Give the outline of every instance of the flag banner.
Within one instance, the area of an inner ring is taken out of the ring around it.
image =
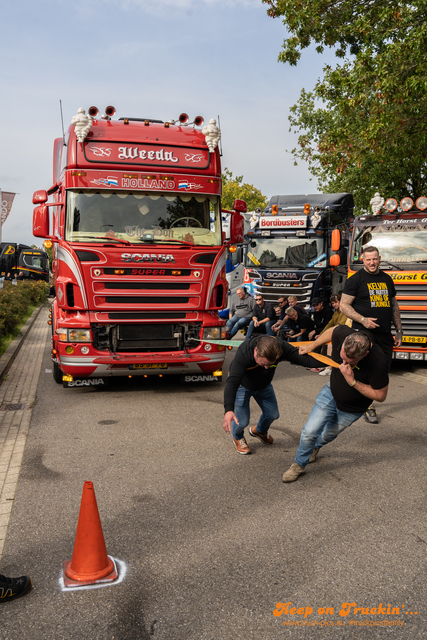
[[[4,224],[10,212],[16,194],[8,192],[0,191],[1,203],[1,225],[5,225]]]

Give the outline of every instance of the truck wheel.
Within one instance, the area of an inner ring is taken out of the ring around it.
[[[59,366],[56,362],[53,362],[53,377],[56,383],[61,384],[62,384],[62,378],[63,374],[62,371]]]

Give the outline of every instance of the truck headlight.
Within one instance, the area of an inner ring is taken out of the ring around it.
[[[203,335],[203,339],[206,340],[217,340],[221,339],[221,327],[208,327],[204,329]]]
[[[61,342],[91,342],[91,337],[89,329],[75,329],[57,328],[56,332]]]

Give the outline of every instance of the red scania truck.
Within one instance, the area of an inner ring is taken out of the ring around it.
[[[66,386],[104,385],[109,377],[119,376],[180,374],[188,382],[220,379],[225,352],[223,346],[201,341],[225,338],[225,327],[217,312],[227,303],[227,283],[225,275],[225,250],[227,242],[221,228],[221,170],[218,143],[220,132],[213,119],[202,130],[203,119],[199,116],[190,124],[185,113],[170,122],[130,117],[114,119],[115,109],[108,106],[101,118],[95,106],[87,111],[79,109],[67,133],[54,142],[53,186],[47,191],[36,191],[34,197],[33,234],[53,242],[53,278],[56,294],[51,313],[53,374],[55,381]],[[237,212],[246,210],[244,201],[236,201],[229,244],[243,240],[243,217]]]

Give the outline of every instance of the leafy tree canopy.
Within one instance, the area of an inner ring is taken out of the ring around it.
[[[322,52],[325,46],[334,47],[338,58],[352,55],[334,68],[326,65],[323,78],[318,81],[311,93],[303,90],[297,104],[292,107],[289,119],[294,130],[299,132],[298,145],[293,151],[295,158],[307,161],[311,171],[318,179],[320,188],[326,191],[353,191],[358,209],[366,209],[373,194],[377,190],[385,197],[395,197],[427,195],[427,164],[425,159],[427,107],[423,98],[427,88],[427,33],[425,27],[427,15],[427,2],[418,0],[407,2],[387,0],[337,0],[333,1],[319,0],[289,2],[289,0],[262,0],[269,5],[268,13],[273,17],[282,16],[290,35],[285,41],[279,60],[296,65],[303,49],[313,42],[317,43],[317,51]]]
[[[247,205],[248,211],[253,211],[256,207],[264,208],[268,205],[268,198],[262,194],[260,190],[256,188],[252,185],[247,183],[243,183],[243,176],[233,176],[232,172],[227,168],[225,168],[222,177],[223,184],[222,199],[222,208],[231,210],[233,206],[234,200],[239,199],[244,200]]]

